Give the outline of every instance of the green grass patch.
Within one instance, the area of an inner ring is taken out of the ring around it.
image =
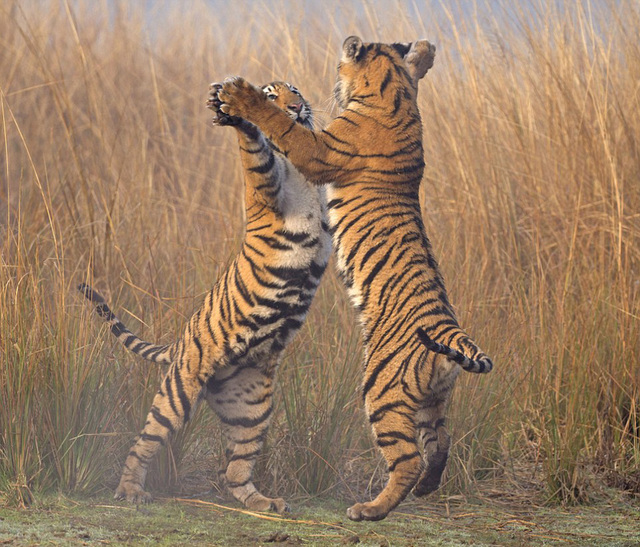
[[[342,545],[384,546],[537,545],[559,545],[628,546],[640,541],[640,512],[635,505],[622,501],[573,510],[553,511],[528,505],[508,505],[470,499],[463,503],[453,500],[431,503],[408,501],[385,520],[377,523],[357,523],[349,521],[345,515],[346,505],[320,499],[308,500],[295,505],[292,512],[283,516],[250,512],[220,500],[164,499],[148,506],[117,505],[108,497],[79,498],[47,497],[28,510],[0,509],[0,543],[14,546],[40,544],[67,545],[176,545],[199,544],[227,546],[232,545],[268,545],[272,544],[321,546]]]

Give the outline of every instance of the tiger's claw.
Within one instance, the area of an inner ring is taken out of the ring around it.
[[[268,101],[265,94],[260,88],[255,86],[241,77],[236,76],[225,79],[220,90],[217,91],[217,96],[222,103],[219,107],[220,111],[232,117],[241,117],[250,121],[249,118],[257,106]]]
[[[207,108],[211,109],[214,113],[212,120],[213,126],[231,126],[240,124],[242,120],[240,117],[232,116],[224,112],[221,107],[225,104],[220,98],[219,94],[222,89],[222,84],[214,82],[210,84],[209,91],[209,97],[206,103]]]

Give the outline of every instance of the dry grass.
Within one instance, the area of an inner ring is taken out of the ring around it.
[[[640,465],[640,295],[640,157],[637,137],[640,133],[640,8],[631,1],[588,4],[564,10],[492,6],[491,16],[462,16],[435,5],[431,11],[398,1],[397,10],[311,8],[299,17],[277,6],[244,4],[225,14],[203,2],[181,11],[166,6],[146,15],[126,2],[63,2],[6,1],[0,9],[0,486],[16,503],[28,503],[31,492],[49,488],[92,491],[110,485],[131,439],[148,408],[160,371],[129,358],[109,337],[74,291],[78,282],[87,279],[105,292],[124,320],[147,339],[170,341],[239,246],[243,229],[242,182],[233,131],[211,127],[204,105],[209,81],[239,73],[260,84],[278,77],[294,82],[327,119],[337,51],[344,37],[355,32],[369,40],[404,40],[425,36],[438,44],[437,64],[420,87],[428,169],[423,184],[426,224],[462,323],[496,362],[496,370],[487,377],[462,376],[450,412],[455,442],[444,491],[450,494],[475,488],[479,480],[504,475],[539,484],[544,500],[585,501],[603,477],[619,484]],[[332,271],[326,277],[308,321],[281,368],[279,404],[268,449],[258,465],[265,489],[290,496],[333,492],[355,497],[378,486],[384,471],[371,446],[357,394],[360,345],[354,315]],[[220,456],[216,426],[202,411],[149,476],[159,488],[168,477],[192,474],[194,463]]]

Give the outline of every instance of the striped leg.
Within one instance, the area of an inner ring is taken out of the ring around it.
[[[126,459],[119,485],[116,490],[115,499],[125,499],[134,503],[147,503],[152,501],[152,496],[143,489],[149,464],[161,446],[165,445],[170,435],[184,425],[196,403],[202,388],[197,378],[185,378],[181,373],[181,369],[174,363],[170,368],[162,383],[159,391],[155,397],[144,427],[130,451]]]
[[[413,491],[416,496],[424,496],[438,489],[448,458],[451,441],[450,436],[445,427],[445,417],[446,403],[442,401],[434,405],[426,407],[418,411],[416,423],[420,443],[423,449],[423,456],[426,467]]]
[[[227,465],[225,475],[225,482],[231,494],[248,508],[254,510],[283,512],[289,509],[283,498],[267,498],[258,491],[252,481],[252,475],[256,460],[266,437],[272,411],[273,375],[274,366],[267,371],[252,367],[222,369],[208,385],[207,402],[220,418],[227,441]]]
[[[388,482],[382,492],[371,502],[355,504],[347,510],[348,517],[353,520],[381,520],[403,500],[416,483],[423,469],[422,461],[415,436],[415,410],[407,402],[407,398],[400,388],[396,388],[394,393],[388,393],[383,402],[368,394],[365,402],[369,418],[376,438],[376,442],[387,462],[389,474]]]
[[[445,414],[460,368],[451,360],[438,356],[433,363],[432,373],[429,380],[429,391],[422,407],[416,414],[416,425],[426,467],[414,489],[414,495],[419,496],[424,496],[436,490],[440,485],[441,478],[447,463],[451,441],[450,436],[445,427]]]

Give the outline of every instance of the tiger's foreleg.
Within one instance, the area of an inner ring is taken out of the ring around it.
[[[415,420],[416,410],[408,400],[401,387],[396,387],[392,393],[387,392],[382,400],[370,392],[365,399],[367,413],[375,435],[376,443],[387,462],[389,474],[388,482],[380,494],[372,502],[358,503],[347,509],[347,516],[353,520],[381,520],[403,500],[414,486],[423,470],[422,460],[416,439]]]
[[[271,419],[274,371],[275,366],[264,370],[253,367],[234,368],[230,375],[217,375],[209,385],[207,401],[222,421],[224,433],[228,441],[227,448],[227,464],[224,476],[226,485],[231,494],[248,508],[253,510],[283,512],[288,511],[288,506],[282,498],[269,498],[259,492],[252,481],[253,470],[258,456],[265,441]]]
[[[174,363],[170,368],[165,377],[158,392],[155,397],[144,427],[139,435],[136,443],[132,446],[126,459],[120,481],[115,493],[115,499],[125,499],[133,503],[148,503],[152,501],[152,496],[143,489],[149,464],[161,446],[165,446],[170,436],[184,425],[195,408],[202,386],[197,377],[190,377],[183,373],[183,368]]]

